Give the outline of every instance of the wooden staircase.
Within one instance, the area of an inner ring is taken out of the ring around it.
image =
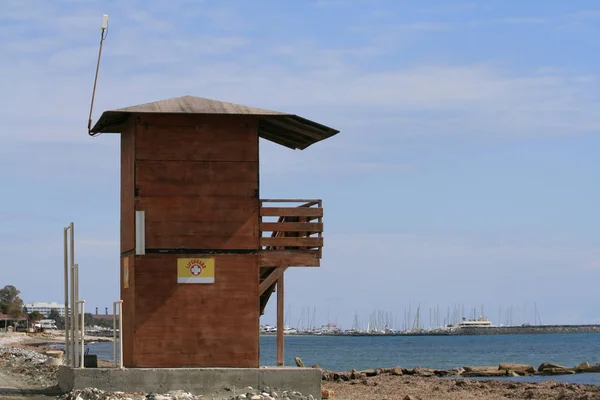
[[[322,256],[323,238],[323,209],[321,200],[292,200],[271,199],[260,201],[260,244],[261,248],[260,261],[260,311],[262,315],[271,295],[275,290],[278,281],[288,267],[318,267]],[[277,203],[285,204],[283,206],[272,206]]]

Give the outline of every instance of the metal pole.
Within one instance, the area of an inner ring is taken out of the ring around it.
[[[70,362],[69,358],[70,356],[70,331],[69,333],[70,328],[69,319],[70,317],[68,312],[69,308],[69,264],[68,255],[69,257],[68,248],[68,231],[71,226],[64,228],[64,297],[65,311],[64,315],[65,327],[64,325],[65,333],[65,365],[69,366]]]
[[[113,302],[113,358],[115,366],[123,369],[123,344],[122,339],[123,335],[122,316],[122,305],[123,301],[121,300]],[[119,360],[117,363],[117,356],[116,345],[117,341],[116,328],[117,322],[116,318],[117,314],[117,303],[118,307],[119,323],[118,321],[119,329]]]
[[[79,368],[84,368],[84,361],[85,351],[84,347],[85,343],[84,341],[85,335],[85,320],[83,316],[85,312],[85,300],[81,300],[76,303],[81,304],[81,316],[82,314],[81,322],[80,331],[81,329],[80,336],[81,341],[80,346],[81,353],[80,356],[80,363]]]
[[[115,367],[117,367],[117,360],[116,341],[116,332],[117,326],[116,319],[116,306],[117,302],[113,302],[113,359]]]
[[[79,301],[78,294],[78,285],[79,281],[78,272],[78,264],[74,264],[74,275],[73,279],[74,283],[74,296],[75,308],[74,331],[74,342],[75,340],[74,347],[75,347],[74,354],[75,363],[74,367],[79,367],[78,362],[79,364],[79,348],[80,336],[81,332],[79,332],[80,327],[79,324],[79,312],[78,305]]]
[[[123,335],[122,314],[122,305],[123,301],[121,299],[119,302],[119,365],[122,370],[123,368],[123,340],[122,342]]]
[[[70,268],[71,272],[70,287],[71,294],[70,309],[70,320],[71,349],[70,351],[71,367],[75,367],[76,362],[75,357],[76,346],[75,339],[75,317],[76,313],[75,296],[74,268],[74,224],[71,222],[69,227],[70,231]]]

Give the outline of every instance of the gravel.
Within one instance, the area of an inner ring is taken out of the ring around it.
[[[78,390],[74,390],[60,397],[65,400],[203,400],[207,399],[224,400],[315,400],[312,395],[304,396],[298,392],[290,392],[284,391],[279,393],[267,387],[260,389],[256,389],[248,387],[240,394],[217,398],[199,395],[195,395],[181,390],[173,391],[163,394],[133,392],[135,393],[117,392],[107,392],[94,388],[89,388]]]
[[[0,349],[0,368],[4,371],[14,374],[18,374],[20,379],[26,381],[34,386],[44,387],[55,386],[57,381],[56,376],[58,370],[58,366],[45,365],[49,357],[33,350],[14,347],[4,347]]]

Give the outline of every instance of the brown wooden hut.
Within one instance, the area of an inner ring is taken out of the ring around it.
[[[278,363],[283,364],[283,273],[288,266],[319,266],[323,242],[322,205],[320,200],[261,200],[259,194],[259,141],[261,137],[291,149],[302,149],[338,133],[338,131],[295,115],[190,96],[177,98],[104,112],[89,134],[121,133],[121,297],[122,301],[124,367],[259,367],[259,318],[278,284]]]

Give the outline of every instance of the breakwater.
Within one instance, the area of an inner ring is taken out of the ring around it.
[[[489,327],[475,327],[445,328],[426,330],[403,331],[384,333],[352,332],[336,332],[308,333],[302,332],[291,334],[285,334],[292,336],[461,336],[484,335],[508,335],[531,334],[566,334],[589,333],[600,333],[600,325],[536,325],[534,326],[511,326]],[[275,333],[261,333],[261,335],[268,336],[275,336]]]

